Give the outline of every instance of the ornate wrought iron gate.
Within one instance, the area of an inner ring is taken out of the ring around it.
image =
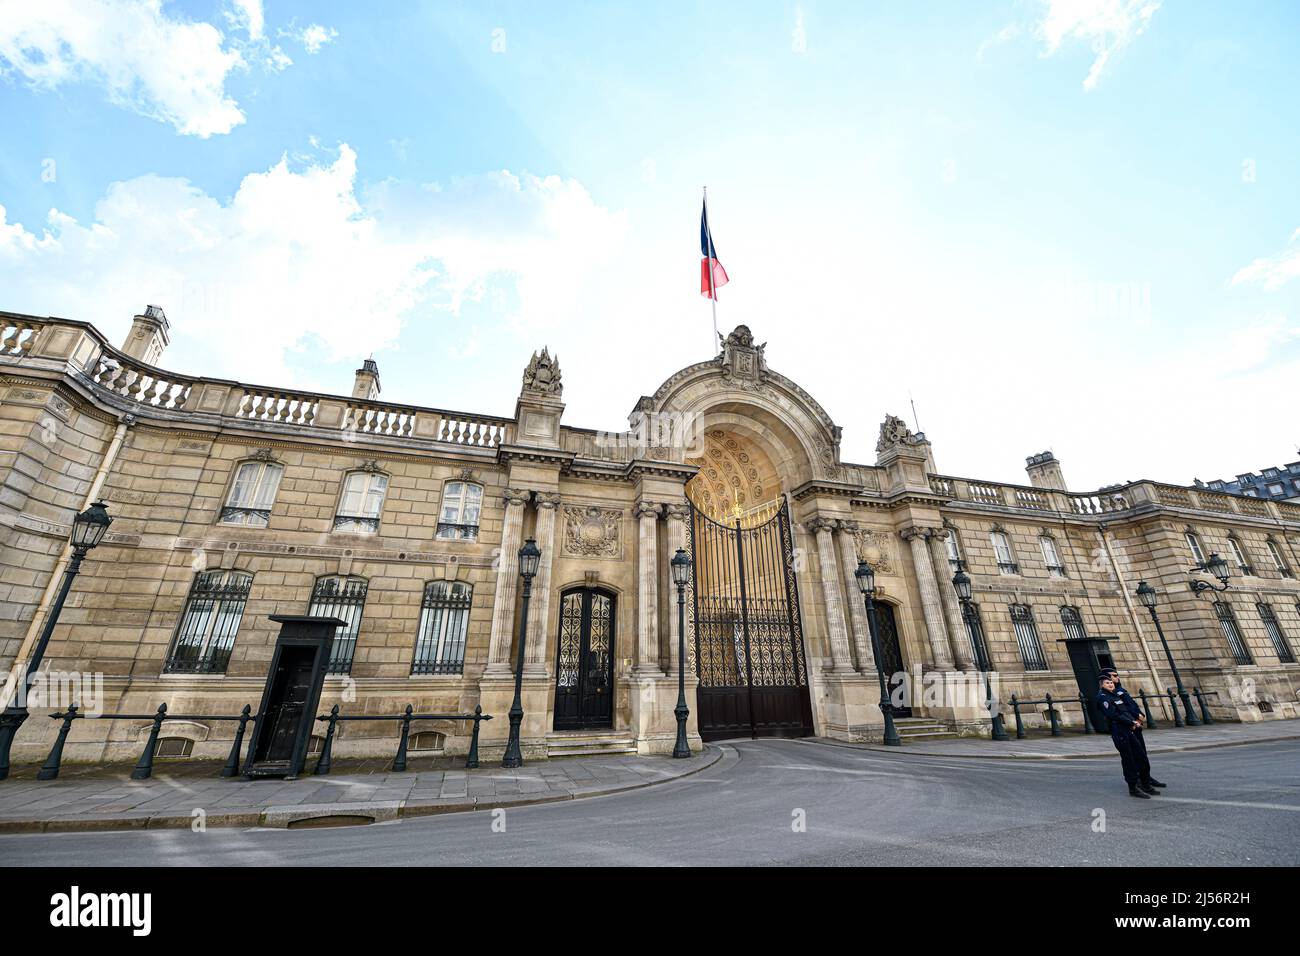
[[[773,514],[758,520],[735,519],[731,526],[719,523],[692,506],[689,538],[693,562],[693,663],[700,682],[697,690],[699,733],[706,740],[738,736],[805,736],[813,733],[811,707],[801,631],[790,519],[787,505],[783,500]]]

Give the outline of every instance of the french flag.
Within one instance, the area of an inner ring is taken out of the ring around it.
[[[718,259],[716,249],[713,243],[707,215],[707,199],[703,206],[700,230],[701,252],[702,257],[700,290],[701,294],[712,299],[716,299],[716,290],[729,282],[727,273]]]

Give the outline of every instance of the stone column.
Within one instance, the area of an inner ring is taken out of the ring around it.
[[[525,505],[529,499],[529,491],[520,489],[506,489],[503,494],[506,506],[497,574],[488,662],[485,675],[499,675],[513,673],[510,657],[516,598],[518,590],[518,551],[522,542],[522,528]]]
[[[689,507],[684,504],[665,504],[667,523],[667,536],[668,554],[670,562],[677,550],[686,548],[687,535],[686,522],[689,518]],[[669,648],[667,673],[674,677],[677,675],[679,643],[679,614],[677,604],[677,590],[672,581],[672,575],[670,566],[666,579],[668,583],[670,599],[669,606]]]
[[[539,492],[536,497],[537,517],[535,537],[541,553],[538,571],[533,583],[526,655],[526,670],[539,675],[545,675],[550,657],[547,646],[549,622],[549,607],[551,595],[551,573],[556,545],[556,516],[561,499],[559,493]]]
[[[857,566],[858,558],[855,535],[858,526],[856,521],[844,520],[839,522],[838,536],[840,547],[840,557],[843,567],[843,572],[848,581],[849,620],[857,661],[857,668],[860,673],[874,678],[876,670],[865,604],[852,576]]]
[[[910,546],[920,592],[924,619],[932,656],[931,665],[938,670],[950,670],[954,667],[949,650],[949,643],[943,617],[942,602],[938,589],[928,547],[926,543],[927,529],[913,527],[904,530],[901,534]]]
[[[815,534],[832,658],[831,665],[823,669],[828,673],[852,673],[848,636],[841,596],[841,580],[832,535],[836,522],[834,518],[816,517],[807,525]]]
[[[638,644],[634,673],[646,676],[663,676],[659,661],[657,567],[658,563],[657,524],[663,506],[643,501],[637,504],[634,512],[639,521],[638,548]]]
[[[974,671],[979,668],[974,659],[971,643],[956,592],[944,574],[937,583],[941,598],[954,660],[959,670]],[[944,540],[953,532],[945,528],[931,529],[928,541],[932,563],[935,569],[946,569],[950,567]]]

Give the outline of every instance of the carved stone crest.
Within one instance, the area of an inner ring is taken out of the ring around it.
[[[621,531],[623,511],[590,506],[586,507],[568,507],[564,509],[565,521],[563,544],[565,554],[581,557],[618,558],[621,554]]]
[[[535,352],[523,375],[523,387],[528,390],[545,394],[559,396],[562,392],[562,375],[557,356],[551,357],[546,347],[539,353]]]
[[[878,453],[896,445],[914,445],[920,443],[923,439],[913,434],[901,418],[887,413],[885,420],[881,425],[879,438],[876,448]]]
[[[860,560],[865,560],[880,574],[897,574],[890,534],[873,529],[860,527],[853,531],[855,552]]]

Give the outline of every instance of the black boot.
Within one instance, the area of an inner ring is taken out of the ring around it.
[[[1148,796],[1154,796],[1159,795],[1159,790],[1156,789],[1151,785],[1147,783],[1143,783],[1139,785],[1139,789]]]
[[[1148,786],[1156,788],[1164,788],[1168,785],[1153,778],[1148,778],[1145,782]]]
[[[1135,785],[1129,787],[1129,792],[1131,796],[1143,799],[1150,799],[1149,795],[1143,792]]]

